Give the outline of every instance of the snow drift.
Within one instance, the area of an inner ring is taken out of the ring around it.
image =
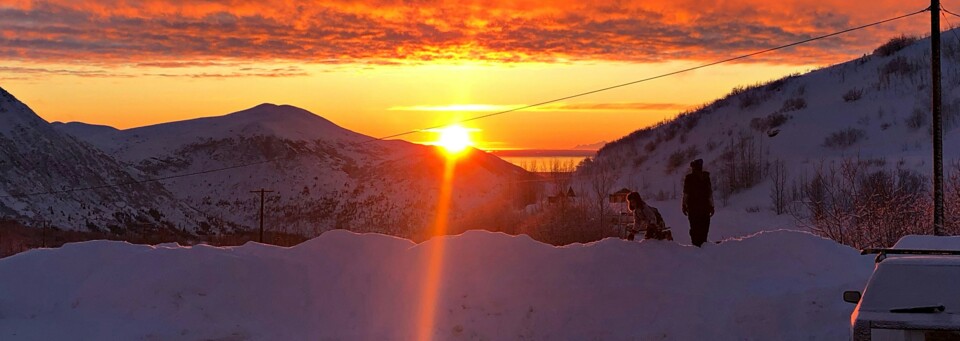
[[[852,306],[840,300],[843,290],[861,290],[873,267],[872,258],[829,240],[805,233],[785,231],[766,232],[700,248],[663,241],[630,242],[611,239],[556,248],[522,236],[476,231],[433,239],[420,244],[384,235],[331,231],[296,247],[284,248],[252,243],[233,248],[161,246],[154,247],[103,241],[69,244],[61,248],[33,250],[0,261],[0,340],[88,339],[219,339],[244,340],[323,339],[414,339],[430,256],[441,247],[444,261],[436,293],[436,321],[429,333],[436,339],[726,339],[835,340],[845,338]]]

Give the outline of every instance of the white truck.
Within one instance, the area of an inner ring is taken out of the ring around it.
[[[844,291],[843,300],[857,305],[851,316],[851,339],[855,341],[886,341],[890,340],[905,341],[960,341],[960,237],[907,236],[903,238],[891,249],[865,249],[862,254],[877,254],[875,270],[862,294],[858,291]]]

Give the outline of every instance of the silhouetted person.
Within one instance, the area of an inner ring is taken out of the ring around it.
[[[690,234],[692,244],[699,247],[707,240],[711,218],[714,213],[714,209],[713,192],[710,178],[708,172],[703,171],[703,159],[697,159],[690,163],[691,172],[685,176],[683,190],[682,208],[683,214],[688,217],[690,224]]]
[[[634,240],[634,234],[640,230],[645,230],[644,239],[673,240],[672,234],[666,226],[662,217],[658,210],[646,204],[642,199],[639,193],[635,192],[630,192],[627,197],[628,207],[634,216],[634,227],[627,237],[628,240]]]

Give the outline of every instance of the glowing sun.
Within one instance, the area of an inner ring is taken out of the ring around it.
[[[435,132],[439,133],[438,139],[433,144],[444,148],[449,154],[456,154],[462,152],[468,147],[474,145],[470,138],[470,134],[472,130],[458,125],[453,125],[444,128],[436,129]]]

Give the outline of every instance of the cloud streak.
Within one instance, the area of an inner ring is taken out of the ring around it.
[[[840,1],[772,2],[757,0],[738,0],[719,2],[708,0],[664,1],[619,1],[600,6],[571,1],[556,1],[547,6],[533,0],[452,2],[427,0],[321,1],[312,2],[227,0],[213,1],[131,0],[127,1],[53,0],[45,1],[18,1],[0,6],[0,59],[56,63],[77,62],[109,65],[138,63],[158,67],[188,67],[226,61],[291,61],[324,64],[369,64],[420,63],[441,60],[459,61],[524,62],[601,61],[656,62],[676,59],[710,61],[798,40],[917,10],[894,0],[877,0],[867,9]],[[764,61],[791,64],[815,64],[838,54],[853,55],[866,52],[897,32],[923,26],[915,20],[789,50],[779,54],[763,56]]]
[[[228,78],[261,77],[271,78],[309,76],[307,71],[297,66],[275,67],[256,67],[218,63],[139,63],[132,66],[132,71],[130,66],[115,68],[100,66],[94,66],[78,68],[63,67],[59,68],[51,67],[0,66],[0,79],[9,80],[18,80],[52,76],[71,76],[85,78],[123,78],[146,77],[185,78]],[[168,70],[171,72],[159,72],[155,70]]]
[[[556,103],[548,104],[528,109],[530,111],[558,112],[565,111],[671,111],[688,109],[690,105],[675,103],[654,103],[633,102],[629,103]],[[427,105],[395,106],[387,109],[391,111],[439,112],[472,112],[477,113],[488,112],[498,112],[511,110],[527,106],[522,104],[507,105],[487,104],[448,104],[446,105]]]

